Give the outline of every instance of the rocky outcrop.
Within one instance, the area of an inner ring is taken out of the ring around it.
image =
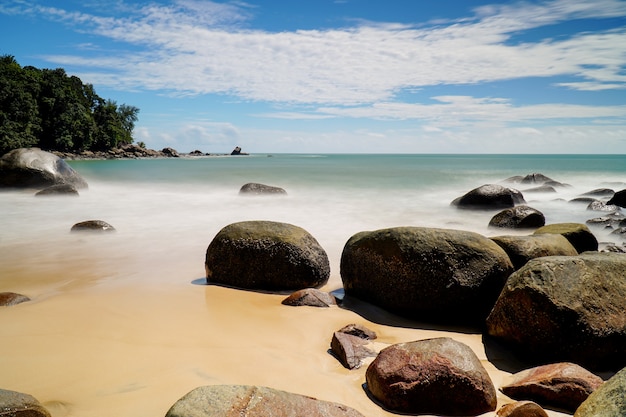
[[[578,365],[571,363],[557,363],[540,366],[522,371],[513,375],[510,383],[501,387],[500,390],[509,397],[518,400],[531,400],[543,406],[557,407],[572,413],[579,407],[582,402],[604,382],[601,378]]]
[[[231,153],[231,155],[249,155],[246,153],[242,152],[242,151],[241,147],[237,146],[236,146]]]
[[[11,306],[25,302],[30,301],[30,298],[24,295],[18,293],[10,292],[0,292],[0,306]]]
[[[327,307],[337,304],[336,298],[331,294],[315,288],[307,288],[294,292],[282,301],[282,305],[297,306]]]
[[[555,234],[559,234],[565,237],[574,247],[580,254],[586,251],[598,251],[598,242],[596,238],[586,225],[577,223],[558,223],[544,226],[536,230],[534,233],[536,235],[548,233]]]
[[[40,403],[36,398],[28,394],[8,390],[0,389],[0,415],[10,417],[51,417],[51,414]]]
[[[113,226],[106,222],[101,220],[89,220],[80,222],[73,225],[70,232],[112,232],[116,230]]]
[[[492,240],[473,232],[443,229],[411,227],[400,227],[359,233],[351,237],[344,247],[340,263],[340,271],[345,293],[407,317],[417,317],[431,321],[475,321],[482,322],[490,310],[513,267],[507,254]]]
[[[20,148],[7,153],[0,158],[0,188],[44,188],[56,185],[65,184],[71,185],[78,189],[84,188],[88,188],[87,182],[72,168],[62,159],[52,153],[46,152],[38,148]]]
[[[545,225],[545,216],[540,211],[525,205],[518,206],[506,209],[493,216],[489,223],[489,226],[494,227],[514,229],[521,229],[538,228]]]
[[[470,191],[457,199],[453,200],[451,204],[460,208],[475,209],[499,209],[513,207],[518,204],[526,204],[521,192],[510,188],[495,184],[486,184]]]
[[[517,401],[513,403],[506,404],[499,409],[496,414],[497,417],[549,417],[546,411],[542,407],[535,403],[531,401]]]
[[[490,238],[507,253],[515,269],[519,269],[531,259],[547,256],[555,256],[559,255],[568,256],[573,256],[578,255],[578,252],[564,236],[557,234],[538,234],[540,235],[514,236],[498,236]]]
[[[265,290],[291,290],[320,287],[327,282],[330,274],[330,268],[327,254],[314,237],[305,230],[297,226],[285,223],[266,221],[246,221],[228,225],[218,232],[206,250],[205,265],[207,282],[223,284],[243,288]]]
[[[196,388],[178,400],[166,413],[166,417],[257,417],[280,416],[333,417],[364,417],[360,412],[341,404],[319,400],[310,397],[278,390],[266,387],[235,385],[215,385]]]
[[[416,414],[431,414],[451,416],[465,416],[476,415],[495,410],[497,401],[495,389],[488,374],[475,354],[467,345],[449,338],[437,338],[392,345],[382,350],[369,366],[366,372],[367,389],[383,406],[394,412]]]
[[[590,395],[580,406],[575,412],[574,417],[622,417],[626,416],[626,367],[618,372]]]
[[[555,361],[570,361],[594,370],[621,367],[626,364],[626,281],[623,274],[626,269],[626,257],[620,254],[608,253],[588,253],[576,256],[553,256],[534,259],[510,276],[486,322],[488,334],[509,344],[534,362]]]
[[[244,195],[285,195],[288,193],[284,189],[279,187],[262,184],[256,183],[248,183],[243,185],[240,189],[239,194]]]

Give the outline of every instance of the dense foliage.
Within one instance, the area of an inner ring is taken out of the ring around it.
[[[21,67],[11,55],[0,56],[0,155],[17,148],[31,147],[68,152],[77,152],[86,150],[97,151],[107,150],[133,142],[132,134],[139,110],[135,107],[123,104],[118,106],[115,101],[103,99],[97,95],[91,84],[84,84],[77,76],[68,76],[63,69],[38,69],[31,66]]]

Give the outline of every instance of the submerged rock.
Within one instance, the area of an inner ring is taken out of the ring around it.
[[[495,184],[486,184],[470,191],[464,195],[453,200],[451,204],[460,208],[477,209],[499,209],[513,207],[517,204],[526,204],[521,192],[510,188]]]

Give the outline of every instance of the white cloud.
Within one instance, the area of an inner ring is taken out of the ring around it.
[[[567,82],[562,87],[588,89],[591,85],[622,88],[626,82],[622,69],[626,63],[626,28],[595,33],[580,33],[566,39],[549,39],[530,43],[508,44],[510,37],[516,32],[573,19],[625,16],[624,2],[616,0],[557,0],[537,4],[519,3],[479,8],[475,17],[446,25],[418,28],[394,24],[364,24],[349,28],[325,30],[304,30],[278,33],[240,28],[251,16],[250,9],[205,1],[181,0],[170,6],[152,5],[137,10],[130,17],[116,18],[74,13],[55,8],[41,9],[51,17],[75,24],[78,29],[136,46],[143,49],[112,57],[104,55],[89,57],[47,56],[56,64],[81,66],[86,69],[79,76],[90,76],[89,80],[120,89],[168,90],[176,94],[227,94],[258,101],[352,105],[392,100],[399,91],[443,84],[466,84],[528,77],[575,76],[581,78],[580,82]]]

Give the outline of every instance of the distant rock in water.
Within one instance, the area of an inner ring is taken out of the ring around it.
[[[611,204],[626,208],[626,189],[625,189],[615,193],[611,199],[607,202],[607,204]]]
[[[517,204],[525,204],[524,197],[520,191],[495,184],[487,184],[476,188],[468,192],[464,195],[453,200],[451,204],[460,208],[473,209],[499,209],[513,207]]]
[[[72,226],[71,231],[74,232],[90,231],[95,232],[110,232],[115,231],[115,228],[109,224],[101,220],[90,220],[78,223]]]
[[[78,196],[79,194],[75,187],[70,184],[57,184],[59,185],[54,185],[46,188],[36,193],[35,196],[44,196],[59,195]]]
[[[38,148],[20,148],[7,153],[0,158],[0,187],[15,188],[43,188],[56,185],[67,184],[71,185],[78,189],[84,188],[88,188],[87,182],[72,168],[62,159],[52,153],[44,151]]]
[[[243,153],[241,147],[237,146],[238,147],[235,147],[231,153],[231,155],[248,155],[247,153]]]
[[[540,211],[525,205],[521,205],[515,207],[509,208],[502,211],[495,215],[489,222],[489,226],[494,227],[517,229],[539,228],[545,225],[545,216]]]
[[[287,193],[284,189],[279,187],[262,184],[256,183],[247,183],[240,188],[239,194],[244,195],[286,195]]]

